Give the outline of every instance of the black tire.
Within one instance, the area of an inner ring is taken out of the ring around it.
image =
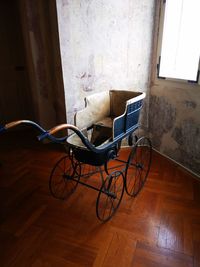
[[[144,185],[148,175],[150,168],[151,164],[152,150],[151,141],[146,137],[142,137],[138,139],[138,140],[131,150],[127,163],[125,173],[125,189],[128,195],[132,196],[132,197],[137,195],[140,191]]]
[[[73,157],[74,156],[70,157],[67,155],[63,157],[57,162],[52,170],[49,181],[49,189],[51,194],[56,198],[60,199],[64,199],[66,198],[74,192],[78,184],[78,182],[80,178],[81,172],[81,168],[80,163],[74,160]],[[72,178],[76,179],[76,181],[72,180]]]
[[[122,172],[120,171],[115,171],[108,175],[107,177],[102,184],[101,188],[98,195],[96,203],[96,212],[97,216],[100,221],[105,222],[109,220],[114,214],[118,208],[122,199],[124,192],[124,176]]]

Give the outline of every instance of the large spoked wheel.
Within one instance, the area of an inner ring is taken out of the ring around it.
[[[101,188],[98,195],[96,205],[96,212],[98,219],[104,222],[108,221],[114,214],[118,208],[122,199],[124,191],[124,177],[122,172],[120,171],[114,171],[114,172],[107,176],[107,177],[102,184]]]
[[[141,137],[136,143],[132,149],[129,156],[125,172],[125,189],[128,195],[132,196],[136,196],[140,191],[144,185],[148,175],[150,169],[152,152],[152,148],[150,140],[146,137]]]
[[[81,172],[81,167],[80,163],[76,161],[73,157],[74,156],[70,157],[68,155],[63,157],[55,164],[55,165],[51,173],[49,181],[49,188],[52,195],[56,198],[60,199],[64,199],[68,197],[69,195],[73,193],[77,186],[80,178]],[[74,179],[76,180],[71,180]]]

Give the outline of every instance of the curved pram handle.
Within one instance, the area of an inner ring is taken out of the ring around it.
[[[14,121],[9,123],[4,126],[0,126],[0,132],[2,132],[22,124],[23,125],[28,125],[32,126],[37,129],[43,134],[38,135],[38,140],[40,141],[46,138],[56,143],[60,143],[66,141],[68,135],[60,138],[56,137],[52,135],[59,131],[65,129],[69,129],[73,131],[78,135],[82,142],[86,147],[89,150],[96,153],[100,153],[105,151],[109,148],[115,145],[120,139],[121,138],[116,138],[115,141],[105,144],[100,147],[95,147],[84,135],[76,126],[69,124],[62,124],[55,127],[47,131],[41,127],[41,126],[34,122],[29,120],[17,120],[19,121]]]
[[[0,125],[0,133],[3,132],[4,132],[9,129],[20,125],[29,125],[38,130],[42,133],[39,137],[38,139],[41,140],[45,138],[45,137],[49,137],[49,131],[47,131],[44,129],[38,124],[30,120],[16,120],[18,121],[13,121],[4,125]],[[50,139],[55,142],[61,142],[66,140],[66,137],[58,138],[56,138],[52,136],[51,137]],[[54,129],[53,127],[52,131]],[[53,135],[53,132],[52,133]]]
[[[18,126],[19,125],[28,125],[32,126],[37,129],[43,133],[47,132],[41,127],[41,126],[34,122],[29,120],[18,120],[16,121],[15,121],[8,123],[3,126],[0,126],[0,132],[2,132],[14,127]]]
[[[68,129],[74,131],[79,137],[85,146],[90,150],[94,152],[98,153],[102,152],[102,149],[98,149],[90,142],[89,141],[83,134],[79,129],[79,128],[73,125],[69,124],[63,124],[56,126],[51,129],[50,130],[45,132],[38,136],[38,140],[40,141],[46,138],[47,138],[55,142],[59,143],[66,140],[68,136],[67,136],[60,138],[55,137],[52,135],[61,130]]]
[[[66,140],[68,136],[68,135],[65,136],[60,138],[56,137],[55,137],[52,135],[59,131],[65,129],[70,129],[75,131],[79,131],[79,129],[73,125],[69,124],[62,124],[57,126],[56,126],[51,129],[47,131],[46,131],[37,137],[39,141],[41,141],[46,138],[47,138],[54,142],[59,143],[65,141],[66,141]]]

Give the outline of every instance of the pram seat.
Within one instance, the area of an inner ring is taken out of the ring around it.
[[[123,90],[111,90],[108,92],[103,92],[91,95],[85,98],[85,108],[75,114],[75,124],[82,132],[85,136],[90,137],[89,139],[95,146],[99,146],[106,141],[113,141],[122,137],[128,133],[136,127],[137,127],[139,117],[139,113],[142,106],[142,101],[145,96],[145,92],[138,92]],[[67,141],[72,145],[77,145],[77,138],[73,135],[68,137]],[[81,147],[85,147],[82,143]],[[100,138],[102,140],[97,140]]]
[[[123,90],[111,90],[108,92],[103,92],[91,95],[85,99],[85,108],[75,114],[75,124],[88,139],[90,143],[94,145],[97,148],[105,147],[107,143],[107,151],[104,150],[102,153],[95,153],[92,151],[88,150],[79,137],[74,133],[67,138],[67,143],[74,148],[74,152],[75,156],[79,161],[91,164],[92,165],[100,165],[107,161],[107,154],[109,150],[114,148],[118,142],[133,132],[138,127],[139,113],[142,106],[142,101],[146,93]]]

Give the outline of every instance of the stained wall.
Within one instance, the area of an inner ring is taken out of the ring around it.
[[[124,89],[148,91],[150,78],[150,68],[152,36],[154,13],[154,0],[112,0],[108,1],[104,0],[56,0],[57,6],[59,32],[61,53],[67,112],[68,122],[73,123],[73,119],[74,113],[84,107],[84,97],[93,93],[113,89]]]
[[[174,85],[162,82],[164,83],[155,85],[151,88],[149,125],[154,147],[164,154],[168,156],[194,172],[200,175],[200,86],[193,85],[189,86],[184,86],[180,84]]]

